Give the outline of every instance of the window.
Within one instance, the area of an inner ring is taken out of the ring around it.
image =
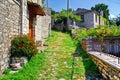
[[[27,4],[26,16],[27,19],[29,19],[29,11],[28,6]]]
[[[96,14],[95,17],[96,22],[98,22],[97,19],[98,19]]]
[[[81,15],[82,22],[84,22],[84,15]]]

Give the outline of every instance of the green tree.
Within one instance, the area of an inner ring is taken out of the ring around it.
[[[82,19],[80,17],[74,14],[72,9],[69,9],[68,12],[69,10],[69,18],[76,21],[80,21]],[[60,18],[62,20],[66,20],[67,18],[67,10],[63,9],[59,14],[58,18]]]
[[[53,10],[51,10],[51,15],[53,15],[57,13]]]
[[[62,25],[67,26],[67,14],[67,10],[63,9],[62,11],[58,13],[59,12],[52,11],[52,19],[54,19],[56,24],[64,22],[62,23],[64,24]],[[74,20],[78,22],[81,21],[81,18],[75,14],[71,8],[68,10],[69,12],[69,18],[72,20]],[[67,28],[66,26],[66,30],[69,30]]]
[[[43,5],[45,1],[46,0],[42,0]]]
[[[120,27],[120,14],[119,14],[116,19],[115,21],[118,27],[119,25]]]
[[[108,21],[109,19],[109,12],[108,5],[107,5],[103,3],[99,4],[96,4],[95,7],[91,7],[91,10],[94,10],[98,12],[98,13],[102,13],[100,12],[103,11],[103,17],[107,19]]]
[[[116,26],[116,18],[113,18],[109,20],[110,25],[112,25]]]
[[[111,29],[111,31],[112,29],[111,34],[112,32],[111,37],[117,36],[120,36],[120,28],[115,27],[117,26],[112,26]]]

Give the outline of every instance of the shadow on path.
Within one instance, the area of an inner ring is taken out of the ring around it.
[[[103,80],[101,75],[98,70],[98,68],[92,60],[91,57],[90,59],[87,53],[87,52],[84,51],[81,46],[79,42],[76,44],[77,46],[75,53],[72,54],[73,58],[71,74],[71,80],[75,80],[76,78],[74,78],[74,75],[78,74],[77,75],[78,80],[79,79],[84,80]],[[77,57],[78,58],[80,62],[80,59],[82,63],[83,61],[83,66],[85,67],[79,67],[75,65],[80,63],[77,61]],[[82,75],[83,73],[85,74],[84,76]],[[76,69],[78,68],[80,68],[78,70]],[[76,70],[77,70],[77,71],[78,73],[77,72],[76,74]],[[79,71],[82,70],[80,71],[82,72],[78,72]],[[82,73],[81,75],[80,73],[81,73]]]
[[[75,62],[75,57],[79,57],[80,55],[80,53],[78,52],[76,52],[72,54],[73,58],[72,63],[72,67],[71,76],[71,80],[73,80],[74,69],[75,65],[74,66]]]

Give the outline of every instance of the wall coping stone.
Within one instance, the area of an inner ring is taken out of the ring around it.
[[[104,58],[105,57],[103,57],[105,55],[103,54],[99,55],[101,54],[99,53],[101,52],[92,51],[88,52],[88,53],[98,58],[109,65],[113,67],[119,71],[120,71],[120,64],[118,64],[114,62]],[[103,55],[103,56],[100,56],[102,55]],[[112,57],[111,58],[112,60]]]

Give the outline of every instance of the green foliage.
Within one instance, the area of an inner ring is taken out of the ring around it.
[[[44,4],[45,0],[42,0],[42,4]]]
[[[104,21],[105,24],[103,25],[109,25],[110,23],[111,22],[102,16],[100,16],[100,18],[103,22]]]
[[[112,32],[111,36],[120,36],[120,28],[115,28],[117,27],[113,26],[110,28],[112,29],[111,34]]]
[[[67,17],[67,11],[66,10],[62,10],[59,15],[59,18],[64,19],[68,18]]]
[[[54,32],[51,37],[50,37],[48,41],[47,41],[50,46],[48,51],[49,53],[50,54],[46,53],[44,54],[46,54],[48,58],[45,60],[50,62],[46,62],[46,64],[50,64],[51,65],[46,65],[43,70],[44,73],[45,71],[44,72],[45,68],[47,72],[48,73],[46,77],[48,77],[52,80],[53,79],[52,75],[55,75],[56,79],[58,79],[59,80],[61,77],[65,79],[65,80],[69,80],[71,76],[71,75],[68,74],[71,74],[71,70],[74,70],[74,73],[72,75],[74,75],[75,78],[72,79],[78,79],[77,76],[84,76],[85,78],[86,74],[88,75],[89,75],[91,72],[93,77],[95,74],[99,75],[99,71],[98,73],[97,70],[98,68],[96,66],[88,56],[86,52],[81,48],[79,41],[75,40],[72,39],[68,33],[64,33],[53,31],[51,32]],[[55,64],[56,63],[60,66],[56,66],[57,68],[52,71],[47,71],[49,67],[50,69],[52,68],[51,64]],[[72,54],[77,51],[80,51],[80,53],[78,57],[74,58],[72,55]],[[75,69],[71,68],[63,68],[66,67],[71,67],[71,64],[74,68]],[[84,28],[83,31],[87,31],[88,30]],[[57,74],[57,75],[53,73],[56,72]],[[52,59],[54,61],[49,61]],[[49,51],[53,50],[52,51],[52,52]],[[90,73],[88,74],[87,74],[88,72]],[[42,78],[45,79],[47,78]],[[85,33],[84,35],[86,35]],[[47,50],[46,51],[47,53]],[[64,64],[65,63],[67,64]]]
[[[116,24],[116,18],[111,18],[109,21],[110,25],[118,26]]]
[[[74,36],[75,34],[75,39],[80,40],[80,41],[84,38],[88,38],[88,34],[87,31],[89,31],[85,28],[81,28],[83,29],[76,29],[75,33]]]
[[[46,43],[47,44],[54,41],[58,38],[58,35],[54,32],[56,31],[52,31],[51,36],[47,38]]]
[[[109,27],[105,25],[101,25],[97,27],[99,28],[96,29],[96,36],[98,39],[103,41],[104,37],[109,36],[111,35],[111,31]]]
[[[10,73],[10,69],[8,68],[4,70],[6,71],[3,72],[3,74],[8,75]]]
[[[86,52],[82,49],[79,42],[75,40],[73,40],[69,34],[55,31],[52,31],[52,35],[49,37],[47,41],[49,49],[48,52],[46,49],[45,53],[38,54],[33,57],[26,65],[24,68],[17,73],[6,75],[5,76],[0,78],[0,80],[40,80],[47,80],[45,79],[53,80],[55,77],[58,80],[61,78],[63,78],[67,80],[69,80],[71,76],[72,75],[75,77],[74,79],[78,79],[78,76],[83,77],[85,78],[83,80],[90,74],[92,74],[93,77],[95,74],[99,75],[99,72],[97,72],[98,68],[96,66],[91,60],[88,56]],[[80,56],[74,58],[71,54],[79,50],[80,50]],[[57,63],[59,65],[54,68],[56,69],[53,69],[53,65]],[[71,74],[71,71],[74,70],[74,72],[75,73]],[[73,68],[70,67],[73,66]],[[42,76],[39,75],[42,74]],[[56,72],[57,74],[54,73]],[[45,57],[46,56],[48,57]],[[88,73],[89,71],[89,74]]]
[[[57,13],[53,10],[51,10],[51,15],[53,15]]]
[[[38,80],[38,76],[40,71],[41,71],[41,67],[44,65],[44,61],[45,57],[44,53],[40,53],[42,54],[38,54],[33,57],[26,65],[25,67],[18,72],[13,74],[8,74],[3,77],[0,78],[0,80]]]
[[[101,25],[96,28],[92,28],[88,29],[88,30],[84,28],[80,29],[76,29],[75,32],[75,39],[82,40],[84,38],[88,38],[90,36],[95,37],[99,40],[101,41],[102,40],[106,37],[109,36],[113,37],[116,36],[120,36],[120,29],[116,28],[118,27],[112,26],[110,27],[106,25]]]
[[[69,18],[76,21],[81,21],[81,18],[73,13],[74,12],[70,12],[69,14]]]
[[[119,14],[116,19],[115,21],[118,27],[119,25],[120,27],[120,14]]]
[[[96,4],[95,7],[91,7],[91,10],[94,10],[98,12],[99,14],[102,10],[103,12],[103,17],[107,19],[108,21],[109,19],[109,12],[108,5],[107,5],[103,3],[99,4]]]
[[[69,18],[76,21],[80,21],[81,19],[81,18],[73,13],[72,9],[69,9],[68,12],[69,10],[69,15],[68,13]],[[66,15],[67,11],[67,10],[62,10],[60,13],[60,17],[63,19],[67,18],[67,13]]]
[[[12,45],[11,46],[11,56],[15,56],[19,57],[24,56],[28,58],[29,59],[37,53],[38,53],[37,47],[35,45],[34,41],[29,39],[28,38],[28,37],[24,35],[22,36],[18,36],[11,41]]]
[[[55,14],[53,10],[52,14],[53,12],[52,18],[57,20],[55,21],[57,22],[61,22],[65,20],[67,20],[67,11],[68,10],[66,10],[63,9],[59,14],[57,13]],[[69,18],[76,21],[81,21],[81,18],[73,13],[72,9],[69,9],[68,12],[69,10]]]

